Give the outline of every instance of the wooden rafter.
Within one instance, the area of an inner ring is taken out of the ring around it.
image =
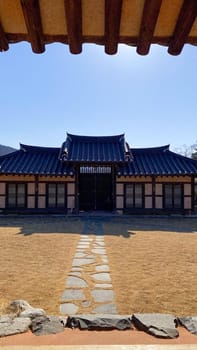
[[[0,51],[7,51],[9,48],[8,41],[5,34],[2,26],[1,21],[0,22]]]
[[[78,54],[81,53],[82,49],[82,7],[81,0],[65,0],[65,8],[67,24],[68,42],[70,50],[70,52],[74,54]]]
[[[32,48],[33,52],[37,53],[41,53],[45,51],[45,48],[43,35],[41,18],[39,4],[39,0],[21,0],[21,4],[28,33],[29,38]]]
[[[114,54],[117,52],[119,39],[120,24],[121,18],[122,0],[105,0],[105,52],[108,54]]]
[[[137,44],[137,52],[142,55],[144,55],[148,54],[154,33],[155,28],[160,10],[162,0],[146,0],[144,5],[142,18],[139,36]]]
[[[174,32],[169,44],[168,52],[173,55],[176,55],[180,54],[187,39],[197,15],[197,1],[195,0],[184,0],[179,16],[178,20],[177,20]]]

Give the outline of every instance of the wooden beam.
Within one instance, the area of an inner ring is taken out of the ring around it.
[[[195,0],[184,0],[178,19],[175,28],[173,35],[169,43],[169,45],[168,52],[173,55],[177,55],[181,53],[183,47],[187,40],[187,38],[190,32],[197,15],[197,1]]]
[[[78,54],[82,52],[82,7],[81,0],[65,0],[65,9],[67,24],[68,41],[70,52],[74,54]]]
[[[6,37],[5,33],[3,29],[3,27],[1,23],[1,20],[0,23],[0,51],[7,51],[9,48],[8,41]]]
[[[139,36],[137,44],[137,53],[143,55],[144,55],[148,54],[153,37],[155,28],[160,10],[162,0],[145,0],[142,17]]]
[[[39,0],[21,0],[21,4],[27,29],[28,33],[28,35],[32,48],[33,52],[37,53],[41,53],[45,51],[44,39],[43,35],[41,17],[39,5]]]
[[[114,54],[117,52],[119,39],[120,24],[121,18],[122,4],[122,0],[105,0],[105,52],[108,54]]]

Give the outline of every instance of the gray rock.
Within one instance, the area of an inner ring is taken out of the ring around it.
[[[106,254],[106,250],[102,248],[95,248],[91,250],[92,252],[92,253],[100,255],[105,255]]]
[[[105,272],[101,273],[96,273],[92,275],[92,279],[93,278],[96,280],[105,282],[109,282],[111,281],[110,274],[108,273],[104,273]]]
[[[106,314],[117,314],[117,312],[116,305],[113,303],[109,303],[111,304],[105,304],[98,306],[93,309],[92,313],[97,314],[103,313]]]
[[[42,316],[46,315],[45,311],[43,309],[33,308],[29,308],[25,310],[20,313],[19,317],[28,317],[32,319],[36,317]]]
[[[176,317],[172,315],[168,314],[156,314],[152,313],[154,314],[135,314],[132,316],[132,320],[136,328],[143,331],[160,338],[175,338],[179,336],[179,334],[176,328]]]
[[[26,318],[14,317],[16,318],[11,317],[8,315],[0,317],[0,337],[17,334],[26,332],[27,331],[28,331],[32,321],[31,320],[30,318]]]
[[[21,312],[27,309],[32,308],[32,307],[27,301],[23,300],[15,300],[10,303],[9,308],[13,313],[20,314],[20,312]]]
[[[52,334],[56,334],[64,331],[64,326],[61,322],[60,318],[56,316],[42,316],[40,317],[34,318],[32,321],[31,327],[32,333],[33,333],[38,336],[43,335]]]
[[[112,288],[112,284],[108,283],[99,283],[101,284],[97,283],[99,284],[95,284],[95,288]]]
[[[111,290],[95,290],[91,291],[91,293],[93,297],[95,302],[100,302],[113,301],[114,297],[114,292]]]
[[[87,300],[86,300],[82,302],[82,306],[85,307],[89,307],[91,305],[91,301]]]
[[[70,314],[72,315],[76,314],[79,308],[78,306],[72,303],[63,303],[65,304],[61,304],[60,307],[60,313],[68,315]]]
[[[187,330],[193,334],[197,335],[197,316],[187,316],[185,317],[179,317],[178,319],[181,325],[183,325]]]
[[[116,329],[120,330],[131,329],[132,327],[130,318],[127,316],[125,316],[105,315],[101,314],[103,315],[76,315],[68,318],[67,326],[73,328],[86,329],[90,330],[111,329]]]
[[[67,279],[66,286],[69,287],[78,287],[83,288],[88,286],[86,282],[81,278],[76,276],[69,276]]]
[[[75,253],[75,256],[73,257],[78,258],[82,258],[86,257],[86,254],[84,253],[79,252]]]
[[[85,298],[85,296],[82,290],[68,289],[69,290],[65,290],[61,298],[61,301],[74,300],[84,300]]]
[[[81,272],[75,271],[74,272],[70,272],[70,276],[74,276],[81,277],[82,276]]]

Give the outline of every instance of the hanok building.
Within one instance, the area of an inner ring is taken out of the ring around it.
[[[169,150],[169,146],[150,148],[130,148],[123,135],[99,137],[79,136],[67,134],[67,138],[60,148],[55,148],[31,146],[20,144],[20,150],[0,157],[0,209],[2,213],[16,212],[20,213],[73,213],[95,211],[114,211],[119,213],[138,214],[169,214],[173,213],[186,214],[194,214],[197,204],[197,161],[177,154]]]

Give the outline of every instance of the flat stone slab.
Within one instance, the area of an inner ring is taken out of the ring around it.
[[[81,272],[75,271],[74,272],[70,272],[70,274],[68,275],[72,276],[76,276],[81,277],[82,273],[81,275]]]
[[[92,259],[88,258],[90,259],[84,258],[74,258],[72,264],[73,267],[76,266],[74,267],[79,266],[86,265],[94,263],[95,259],[91,258]]]
[[[50,334],[56,334],[64,331],[64,326],[61,322],[61,320],[59,317],[55,316],[49,316],[45,317],[41,316],[34,319],[33,320],[31,325],[31,329],[32,333],[38,336]]]
[[[168,314],[137,314],[137,313],[132,316],[132,320],[136,328],[140,330],[144,331],[159,338],[171,338],[171,339],[175,338],[179,336],[179,334],[176,328],[175,329],[176,323],[177,321],[175,316]]]
[[[197,335],[197,316],[188,316],[184,317],[179,317],[178,319],[181,324],[182,325],[191,333]]]
[[[108,272],[109,270],[109,266],[105,264],[106,265],[102,264],[104,265],[99,265],[95,267],[95,270],[98,272]]]
[[[91,275],[93,279],[94,278],[96,280],[106,282],[110,282],[111,280],[110,274],[106,272],[99,272],[101,273],[96,273]]]
[[[102,262],[106,264],[107,262],[108,264],[108,260],[107,257],[101,257]]]
[[[61,298],[61,301],[74,300],[84,300],[85,298],[85,296],[82,290],[68,289],[69,290],[65,290]]]
[[[89,248],[89,245],[81,245],[81,244],[77,246],[77,249],[84,250]]]
[[[5,316],[1,316],[0,319],[0,337],[17,334],[27,332],[32,322],[30,318],[20,317],[13,318],[7,315]]]
[[[105,246],[105,242],[103,241],[96,241],[95,246],[99,246],[104,247]]]
[[[112,284],[108,283],[103,283],[99,284],[95,284],[95,288],[112,288]]]
[[[93,309],[92,313],[99,314],[117,314],[117,312],[116,305],[113,303],[109,303],[111,304],[105,304],[98,306],[97,307]]]
[[[95,302],[100,302],[113,301],[114,299],[114,292],[111,290],[94,290],[90,292],[93,297]]]
[[[92,252],[92,253],[100,255],[105,255],[106,254],[106,250],[102,248],[95,248],[91,250]]]
[[[61,304],[60,307],[60,313],[68,315],[70,314],[73,315],[71,314],[76,314],[79,308],[78,306],[73,303],[63,303],[65,304]]]
[[[78,287],[83,288],[88,286],[86,282],[81,278],[76,276],[70,276],[67,278],[66,285],[68,287]]]
[[[77,315],[70,317],[68,317],[67,324],[68,327],[75,328],[92,330],[109,329],[116,329],[120,330],[131,329],[132,327],[131,321],[129,317],[127,316],[116,316],[112,314],[113,315]]]
[[[82,258],[86,257],[86,253],[80,252],[75,253],[75,256],[73,257],[78,258]]]

